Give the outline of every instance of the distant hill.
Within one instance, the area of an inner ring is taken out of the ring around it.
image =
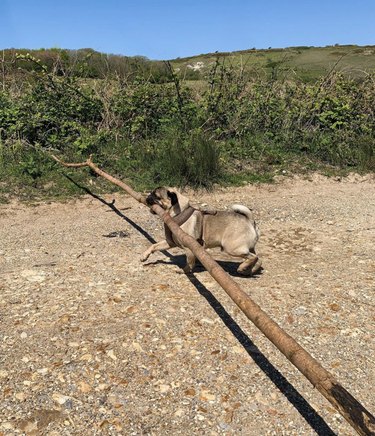
[[[305,80],[313,80],[325,74],[333,69],[356,77],[361,76],[366,72],[375,72],[375,46],[335,45],[336,46],[316,47],[301,46],[285,48],[253,49],[231,52],[218,52],[171,60],[174,67],[186,72],[189,77],[194,78],[207,71],[217,58],[238,67],[242,68],[250,73],[258,74],[261,70],[266,74],[275,74],[279,76],[287,70],[289,76],[292,71],[295,76]]]
[[[293,77],[306,81],[313,81],[332,70],[336,70],[355,77],[361,77],[366,73],[375,71],[375,46],[335,45],[323,47],[312,47],[304,46],[283,48],[253,49],[239,51],[210,53],[184,58],[180,58],[169,60],[174,69],[179,72],[182,77],[189,80],[200,80],[217,60],[243,69],[250,75],[258,76],[262,74],[276,78]],[[69,74],[87,78],[103,78],[111,75],[122,78],[130,79],[139,75],[157,83],[165,82],[170,80],[170,72],[163,61],[150,60],[142,56],[131,57],[119,55],[101,53],[89,48],[76,50],[72,50],[52,48],[35,50],[21,49],[5,49],[0,52],[1,71],[11,74],[20,69],[36,69],[36,65],[24,60],[17,59],[17,54],[24,55],[28,53],[39,60],[50,70],[62,75]]]

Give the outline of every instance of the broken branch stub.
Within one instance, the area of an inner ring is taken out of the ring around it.
[[[220,285],[242,311],[257,327],[287,358],[340,413],[360,435],[375,435],[375,417],[360,403],[316,360],[260,308],[220,266],[204,249],[196,240],[184,232],[169,214],[158,205],[154,204],[151,208],[163,221],[177,238],[181,241],[183,245],[190,249],[210,274]],[[146,205],[145,197],[124,183],[98,168],[91,160],[91,156],[87,161],[77,164],[66,163],[53,156],[56,161],[65,166],[78,168],[88,166],[99,175],[120,187],[139,202]]]

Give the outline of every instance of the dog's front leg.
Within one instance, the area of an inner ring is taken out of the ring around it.
[[[141,259],[142,262],[146,261],[153,252],[158,251],[166,250],[173,247],[175,245],[172,245],[165,240],[163,240],[159,242],[152,245],[142,254]]]
[[[189,249],[185,249],[186,251],[186,265],[183,269],[184,273],[188,274],[192,272],[194,268],[196,260],[196,258],[193,252]]]

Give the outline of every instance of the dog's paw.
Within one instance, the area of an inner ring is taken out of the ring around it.
[[[140,258],[140,261],[143,262],[144,262],[149,258],[150,254],[149,255],[146,251],[145,254],[144,252]]]
[[[192,274],[192,268],[188,265],[186,265],[181,271],[180,269],[181,273],[183,273],[187,275]]]
[[[259,273],[263,268],[262,267],[262,263],[260,259],[259,258],[257,262],[252,269],[252,274],[255,275]]]
[[[249,269],[237,269],[237,271],[240,275],[249,277],[253,275],[253,272],[251,268],[247,268]]]

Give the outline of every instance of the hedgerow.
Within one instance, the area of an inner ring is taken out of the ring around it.
[[[56,181],[56,167],[50,163],[46,152],[54,150],[71,159],[79,159],[95,152],[97,160],[108,168],[132,178],[140,185],[146,187],[160,182],[206,186],[228,179],[228,173],[266,171],[281,165],[287,168],[290,161],[298,159],[320,162],[341,167],[373,171],[375,167],[374,147],[375,119],[375,78],[372,74],[358,81],[334,72],[313,83],[306,83],[295,80],[277,80],[260,75],[257,80],[242,71],[218,60],[212,67],[198,91],[183,80],[167,63],[165,75],[169,81],[157,84],[143,76],[127,79],[110,77],[97,80],[58,74],[44,67],[40,60],[23,55],[22,60],[36,66],[28,75],[4,77],[0,94],[0,180],[41,186],[50,177]]]

